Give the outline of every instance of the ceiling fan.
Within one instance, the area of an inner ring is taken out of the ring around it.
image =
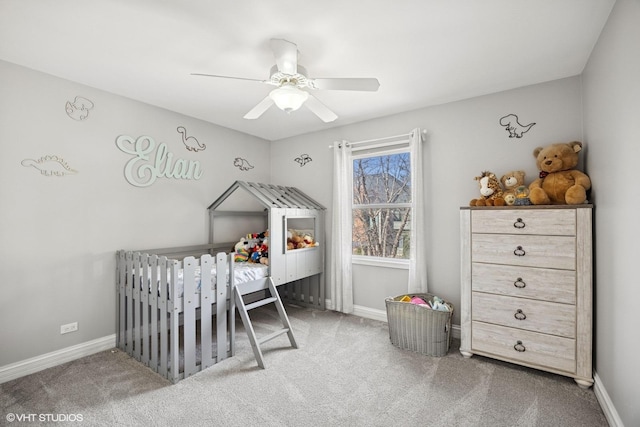
[[[209,74],[191,73],[191,75],[256,81],[277,87],[243,117],[247,119],[257,119],[270,107],[274,104],[287,113],[299,109],[303,104],[325,122],[330,122],[336,120],[338,116],[305,89],[318,90],[341,90],[364,91],[377,91],[380,85],[376,78],[308,78],[306,69],[297,63],[298,59],[297,45],[284,39],[271,39],[270,45],[275,57],[276,65],[271,68],[269,80],[265,80]]]

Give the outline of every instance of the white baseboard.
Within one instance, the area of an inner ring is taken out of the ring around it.
[[[608,422],[610,427],[624,427],[624,425],[612,402],[597,373],[594,370],[594,387],[593,385],[594,392],[599,403]]]
[[[116,347],[116,335],[114,334],[100,338],[35,357],[0,367],[0,384],[18,378],[52,367],[109,349]]]
[[[374,309],[362,306],[354,305],[354,310],[352,314],[356,316],[380,321],[387,322],[387,316],[386,311],[382,310]]]
[[[386,310],[374,309],[362,306],[358,306],[356,305],[352,314],[361,317],[386,322],[388,321],[387,316]],[[451,336],[458,339],[460,338],[460,325],[452,325],[452,329]]]

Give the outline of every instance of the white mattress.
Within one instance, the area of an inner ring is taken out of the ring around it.
[[[268,266],[266,265],[255,263],[236,263],[234,266],[234,284],[239,284],[263,278],[268,277]],[[184,276],[183,269],[178,270],[178,281],[177,285],[178,293],[178,297],[182,297],[184,293]],[[196,293],[200,291],[201,283],[201,270],[198,265],[195,270]],[[211,271],[212,275],[211,286],[213,290],[215,284],[216,276],[216,265],[214,264]],[[158,283],[158,292],[161,292],[160,283]],[[226,280],[228,282],[229,275],[228,270]],[[151,292],[151,284],[149,284],[149,289]],[[160,267],[158,267],[158,271],[160,271]],[[166,278],[169,282],[169,277]]]
[[[234,284],[239,284],[267,277],[268,275],[268,266],[257,263],[245,263],[234,263]],[[195,271],[195,278],[197,291],[199,292],[201,284],[201,270],[198,266]],[[181,269],[178,274],[178,287],[180,291],[180,298],[183,294],[183,270]],[[212,288],[215,283],[216,277],[216,267],[214,264],[211,271],[212,275]],[[227,270],[226,280],[228,283],[229,274]]]

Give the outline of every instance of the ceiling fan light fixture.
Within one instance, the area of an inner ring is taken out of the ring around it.
[[[274,102],[278,108],[288,113],[299,109],[308,97],[308,93],[300,89],[293,85],[286,84],[270,92],[269,96]]]

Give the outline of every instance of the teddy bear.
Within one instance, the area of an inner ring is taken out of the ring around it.
[[[529,185],[529,199],[533,205],[566,204],[575,205],[587,202],[587,192],[591,187],[590,178],[584,173],[574,168],[578,163],[578,155],[582,148],[582,143],[577,141],[566,143],[557,143],[535,149],[533,154],[536,159],[536,165],[540,172],[539,177]]]
[[[289,250],[298,249],[304,247],[303,236],[299,234],[296,230],[290,229],[288,230],[287,239],[287,249]]]
[[[500,182],[503,188],[503,197],[507,205],[514,205],[516,201],[516,189],[519,187],[524,185],[525,179],[525,171],[510,171],[505,174],[500,178]]]
[[[494,173],[487,171],[483,171],[480,176],[473,178],[479,183],[481,198],[477,199],[472,199],[469,204],[471,206],[505,206],[505,201],[503,197],[503,191],[499,181]]]

